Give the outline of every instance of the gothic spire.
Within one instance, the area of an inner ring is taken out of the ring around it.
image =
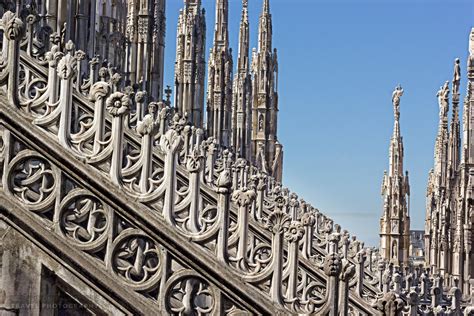
[[[400,126],[399,122],[400,114],[399,108],[400,104],[400,99],[404,92],[403,88],[399,84],[394,91],[392,95],[392,102],[394,109],[394,126],[393,135],[391,140],[390,155],[390,165],[389,176],[403,176],[403,144],[402,139],[400,133]]]
[[[249,33],[249,29],[248,6],[248,0],[243,0],[242,16],[240,25],[239,38],[238,62],[238,68],[239,72],[243,71],[248,73],[249,61],[249,48],[250,44]]]
[[[449,96],[450,91],[449,86],[449,81],[446,81],[444,85],[440,87],[440,89],[437,94],[439,106],[439,126],[438,133],[435,146],[435,166],[434,170],[435,174],[435,182],[438,188],[445,188],[447,184],[447,174],[448,152],[448,141],[449,143],[448,127]]]
[[[232,52],[229,47],[228,36],[228,0],[216,0],[216,21],[214,37],[214,44],[209,56],[208,69],[207,116],[207,129],[208,135],[213,137],[219,145],[228,147],[230,143],[232,104],[232,71],[233,67]]]
[[[394,110],[394,129],[390,144],[389,157],[389,172],[384,173],[382,184],[383,209],[382,216],[380,220],[380,236],[381,238],[380,251],[383,258],[397,265],[408,263],[409,233],[410,228],[409,205],[409,198],[410,192],[408,176],[408,171],[404,175],[403,166],[403,161],[404,153],[399,121],[400,115],[400,99],[404,92],[399,84],[392,94],[392,102]]]
[[[263,3],[263,13],[268,14],[270,14],[270,9],[269,0],[264,0]]]
[[[227,50],[229,45],[228,36],[228,0],[216,0],[216,20],[214,38],[214,45],[218,48],[222,50]]]
[[[201,0],[184,0],[184,9],[180,11],[178,23],[176,56],[175,71],[175,106],[180,114],[187,115],[188,120],[196,127],[203,127],[204,89],[205,65],[205,52],[206,32],[205,13],[203,9],[201,11]]]
[[[259,25],[258,44],[258,48],[259,52],[267,52],[272,53],[272,17],[270,11],[270,7],[269,0],[264,0],[262,13],[260,17]]]
[[[454,172],[458,169],[460,159],[459,155],[461,142],[460,135],[459,107],[459,102],[460,98],[459,87],[461,78],[460,59],[456,57],[454,65],[454,71],[452,85],[452,107],[453,107],[449,138],[448,165],[448,172],[450,173],[450,177],[454,176]]]

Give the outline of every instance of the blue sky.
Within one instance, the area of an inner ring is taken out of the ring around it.
[[[465,69],[469,33],[474,24],[474,0],[271,0],[274,34],[274,45],[279,51],[279,96],[280,100],[279,127],[279,140],[284,146],[284,184],[354,234],[371,245],[378,245],[379,220],[382,210],[380,190],[383,171],[388,168],[388,149],[393,126],[393,109],[391,103],[391,93],[398,82],[404,87],[405,93],[401,101],[401,131],[404,138],[405,154],[405,167],[410,172],[412,229],[423,229],[425,210],[425,195],[428,172],[433,164],[433,155],[438,119],[437,91],[444,82],[452,79],[454,58],[460,57],[463,72],[462,91],[465,91]],[[171,85],[173,80],[177,15],[183,4],[182,0],[172,0],[167,2],[167,35],[165,83]],[[230,0],[230,36],[235,60],[238,44],[238,30],[241,13],[241,0]],[[252,43],[256,46],[257,29],[262,0],[249,0]],[[212,45],[215,12],[213,0],[202,0],[207,12],[208,40],[207,51]]]

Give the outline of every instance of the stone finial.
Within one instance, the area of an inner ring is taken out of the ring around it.
[[[24,33],[25,29],[24,24],[21,19],[20,20],[17,16],[10,12],[9,14],[5,14],[2,22],[6,30],[5,33],[6,33],[6,37],[10,40],[17,40],[21,39]]]
[[[216,187],[216,191],[220,193],[227,193],[230,189],[232,185],[232,181],[231,177],[230,170],[226,168],[219,175],[215,183]]]

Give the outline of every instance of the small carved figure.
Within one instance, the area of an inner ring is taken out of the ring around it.
[[[263,131],[263,127],[264,123],[263,120],[263,116],[264,115],[260,114],[258,124],[258,129],[261,133]]]
[[[460,82],[461,78],[460,60],[461,59],[457,58],[455,60],[454,72],[453,83],[453,94],[457,94],[459,91]]]
[[[399,109],[400,103],[400,99],[404,92],[404,91],[400,84],[395,88],[395,89],[392,94],[392,101],[394,108],[394,114],[396,119],[398,120],[400,114]]]
[[[449,91],[450,93],[449,86],[449,81],[446,81],[445,83],[440,89],[437,94],[439,106],[440,108],[440,119],[445,118],[447,118],[447,115],[449,110],[449,106],[448,102],[449,98]]]

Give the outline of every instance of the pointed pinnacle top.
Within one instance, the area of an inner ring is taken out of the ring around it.
[[[248,20],[248,0],[243,0],[242,3],[242,20]]]
[[[264,14],[268,14],[270,13],[270,9],[269,0],[264,0],[263,3],[263,12]]]

